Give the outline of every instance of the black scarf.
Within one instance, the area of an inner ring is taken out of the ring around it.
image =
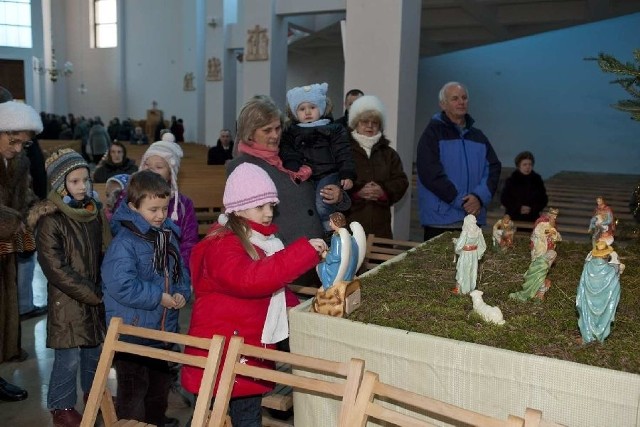
[[[144,234],[139,231],[131,221],[121,221],[121,224],[137,236],[153,244],[154,248],[153,267],[155,272],[160,275],[165,277],[168,272],[169,266],[167,262],[170,256],[173,260],[172,281],[177,282],[181,276],[180,261],[180,255],[177,249],[170,241],[172,231],[169,229],[158,230],[151,227],[148,232]]]

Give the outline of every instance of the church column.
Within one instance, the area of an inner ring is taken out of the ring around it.
[[[241,5],[242,9],[245,43],[243,57],[243,72],[242,97],[245,101],[252,96],[258,94],[270,95],[282,109],[285,105],[287,66],[287,37],[288,27],[286,18],[275,15],[275,6],[276,0],[244,0]]]
[[[205,129],[205,138],[203,142],[210,146],[215,146],[221,129],[229,128],[235,136],[236,61],[231,52],[226,49],[229,32],[225,19],[224,2],[217,0],[207,0],[205,13],[206,25],[205,34],[204,59],[205,115],[204,119]]]
[[[390,1],[386,0],[347,0],[346,26],[344,47],[345,51],[345,91],[354,88],[362,89],[365,93],[379,97],[385,106],[387,114],[384,132],[400,156],[405,170],[411,182],[415,135],[414,130],[419,56],[421,0]],[[394,208],[393,223],[394,238],[408,239],[410,230],[411,202],[411,186],[405,196]]]

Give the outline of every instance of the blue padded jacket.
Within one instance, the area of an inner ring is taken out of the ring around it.
[[[462,206],[464,197],[469,194],[475,194],[483,205],[481,211],[477,217],[478,224],[486,223],[486,210],[498,186],[501,169],[501,164],[487,137],[478,129],[473,126],[474,121],[467,113],[466,118],[466,127],[462,129],[455,125],[443,111],[434,115],[419,140],[417,154],[418,194],[421,225],[443,225],[452,224],[463,220],[466,214]]]

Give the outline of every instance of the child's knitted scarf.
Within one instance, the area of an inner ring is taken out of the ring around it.
[[[173,268],[171,274],[172,281],[175,282],[179,280],[181,276],[180,261],[180,255],[175,246],[171,243],[170,239],[172,231],[169,229],[157,229],[151,228],[145,233],[140,232],[136,226],[130,221],[121,221],[121,224],[137,236],[153,244],[154,249],[153,264],[154,271],[161,276],[165,276],[165,272],[168,272],[169,266],[168,262],[169,258],[173,259]],[[169,289],[165,291],[169,294]]]

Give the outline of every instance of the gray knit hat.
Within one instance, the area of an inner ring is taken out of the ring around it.
[[[45,162],[45,166],[48,178],[52,188],[63,197],[68,195],[65,184],[65,179],[67,174],[75,170],[83,167],[90,171],[89,166],[82,156],[74,150],[68,148],[64,148],[56,151],[49,156]]]
[[[43,126],[40,116],[33,107],[23,103],[15,101],[8,101],[6,102],[0,103],[0,131],[3,132],[28,131],[32,131],[38,134],[42,132]]]

